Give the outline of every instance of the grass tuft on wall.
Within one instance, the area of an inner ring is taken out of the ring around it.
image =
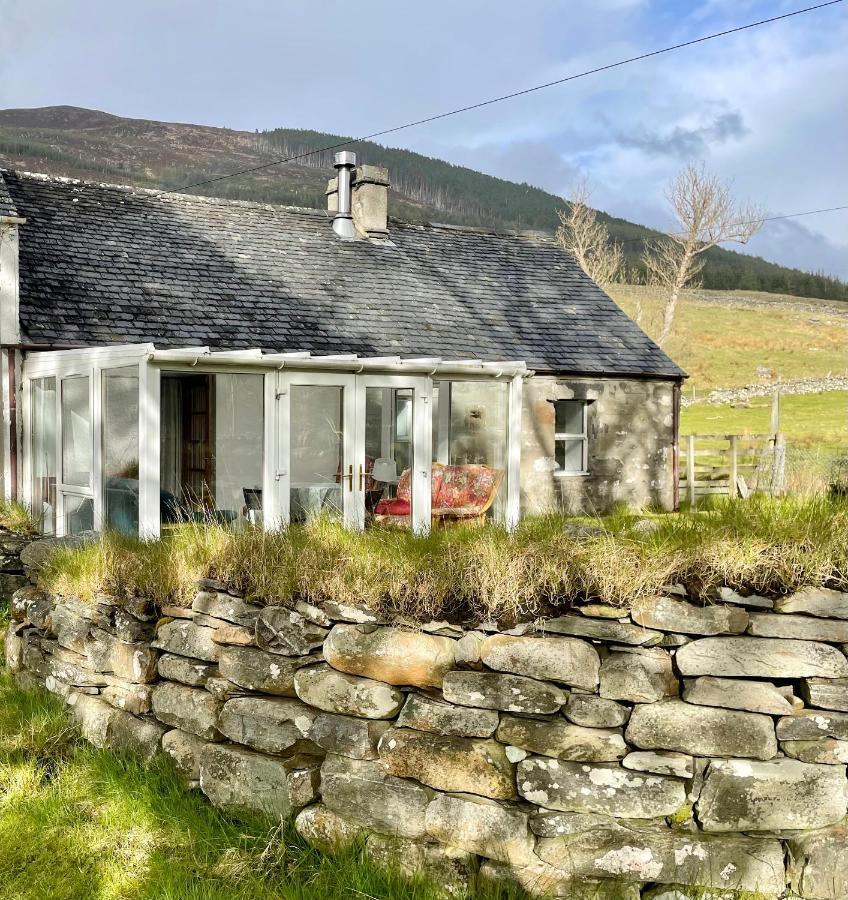
[[[706,598],[719,586],[776,595],[810,585],[848,589],[848,502],[844,499],[756,498],[748,501],[720,502],[712,509],[648,517],[620,513],[592,521],[551,516],[526,519],[513,534],[498,527],[438,529],[423,537],[398,529],[376,528],[359,534],[323,520],[270,535],[253,528],[230,530],[216,526],[182,525],[156,541],[145,543],[110,533],[80,548],[56,550],[40,574],[41,587],[51,592],[91,600],[100,592],[118,597],[149,596],[161,603],[190,605],[199,577],[214,577],[248,598],[270,604],[291,604],[298,599],[364,603],[394,619],[420,621],[445,617],[458,621],[533,617],[582,599],[596,599],[624,608],[678,580]]]

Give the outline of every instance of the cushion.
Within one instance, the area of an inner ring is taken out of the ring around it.
[[[483,508],[492,494],[498,470],[482,465],[445,466],[440,491],[434,495],[434,507],[453,509],[459,508],[472,509]]]
[[[410,501],[399,498],[388,500],[380,500],[375,509],[375,515],[409,515],[411,512],[411,506]]]

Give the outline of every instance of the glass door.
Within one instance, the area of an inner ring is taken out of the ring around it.
[[[305,372],[279,374],[277,398],[278,404],[279,440],[278,465],[276,473],[280,519],[284,522],[305,523],[322,516],[338,520],[351,527],[356,527],[362,517],[355,511],[359,496],[355,476],[354,442],[355,438],[355,375],[316,374]]]
[[[426,530],[430,524],[430,458],[431,428],[429,380],[421,377],[368,375],[357,377],[357,409],[356,472],[357,526],[362,527],[374,522],[410,527],[417,531]]]

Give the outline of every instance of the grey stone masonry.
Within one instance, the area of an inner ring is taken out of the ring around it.
[[[413,627],[387,624],[361,604],[299,602],[295,609],[251,603],[206,580],[189,611],[174,607],[166,617],[145,598],[88,604],[25,587],[14,595],[5,641],[6,664],[22,685],[43,685],[67,703],[84,737],[98,747],[129,751],[147,760],[164,752],[183,781],[229,813],[291,817],[304,839],[324,853],[360,845],[375,863],[436,876],[445,897],[476,896],[484,882],[541,896],[599,900],[729,900],[738,889],[772,900],[846,900],[848,854],[848,661],[840,592],[809,590],[774,599],[774,609],[738,602],[734,591],[704,606],[676,587],[629,612],[593,601],[549,619],[467,629],[444,621]]]

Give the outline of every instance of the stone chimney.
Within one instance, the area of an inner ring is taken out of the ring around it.
[[[369,165],[358,165],[352,170],[350,208],[356,239],[384,240],[388,239],[388,227],[387,223],[389,178],[387,168]],[[339,177],[329,180],[326,193],[329,212],[339,216]],[[339,175],[344,175],[340,169]]]

